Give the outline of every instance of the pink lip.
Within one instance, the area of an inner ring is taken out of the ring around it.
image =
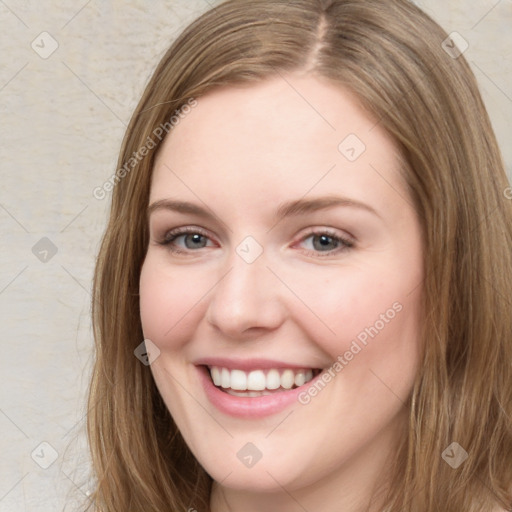
[[[233,396],[221,390],[214,385],[211,379],[209,371],[206,366],[196,366],[204,389],[208,399],[218,410],[225,414],[236,417],[250,419],[265,417],[279,412],[293,404],[298,402],[298,395],[315,382],[320,377],[321,373],[307,383],[294,389],[259,397],[243,397]],[[254,366],[255,361],[251,361],[251,369],[256,368],[265,368],[262,366]],[[276,366],[276,362],[274,360],[272,368],[281,366],[291,368],[285,364]],[[216,363],[211,366],[232,367]],[[244,369],[237,366],[233,368]],[[297,368],[303,368],[302,365]]]

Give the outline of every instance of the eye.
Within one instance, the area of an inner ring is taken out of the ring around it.
[[[161,245],[168,246],[171,251],[177,253],[183,253],[189,251],[193,251],[197,249],[201,249],[213,245],[208,237],[203,231],[198,228],[192,227],[187,227],[185,228],[179,228],[166,233],[165,238],[157,243]]]
[[[301,243],[303,243],[309,251],[315,254],[322,253],[326,255],[330,255],[347,250],[353,247],[354,243],[350,240],[339,235],[329,230],[324,229],[311,232],[306,236],[301,239]]]
[[[324,228],[312,231],[301,239],[298,244],[303,244],[308,252],[317,256],[328,256],[349,250],[354,245],[353,241],[348,238],[343,237],[332,231]],[[181,253],[194,252],[196,250],[214,246],[214,244],[206,233],[199,228],[191,226],[190,227],[180,228],[167,232],[163,240],[158,241],[158,245],[168,246],[171,252],[176,253]]]

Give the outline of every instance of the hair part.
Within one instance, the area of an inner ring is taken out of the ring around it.
[[[449,36],[427,15],[407,0],[293,0],[228,0],[198,18],[179,36],[158,65],[130,121],[117,164],[120,169],[156,129],[190,98],[198,98],[221,87],[248,86],[269,78],[299,72],[325,79],[353,92],[371,117],[397,141],[403,165],[401,171],[421,222],[424,247],[422,362],[410,399],[409,423],[397,454],[385,500],[385,512],[457,510],[484,512],[498,505],[512,507],[512,455],[512,310],[509,298],[512,287],[512,202],[503,195],[508,184],[500,152],[473,73],[463,56],[453,60],[440,45]],[[93,502],[95,509],[104,512],[140,510],[147,512],[188,511],[208,512],[211,480],[187,447],[156,388],[149,368],[141,364],[132,352],[143,341],[139,305],[139,278],[148,243],[148,205],[152,169],[161,141],[114,187],[109,220],[98,257],[94,276],[92,309],[96,356],[89,396],[88,433],[97,484]],[[461,445],[470,457],[455,471],[440,456],[453,441]]]

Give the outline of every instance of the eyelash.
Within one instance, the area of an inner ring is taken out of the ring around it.
[[[351,249],[355,244],[349,239],[340,236],[328,228],[316,229],[312,230],[302,237],[298,242],[303,242],[312,236],[320,236],[325,235],[337,242],[341,245],[331,251],[320,251],[308,250],[305,252],[321,257],[331,256]],[[198,234],[209,239],[208,234],[200,228],[190,227],[184,227],[169,231],[162,240],[157,241],[158,244],[164,246],[168,246],[171,252],[177,254],[186,254],[190,252],[196,252],[193,250],[182,250],[174,248],[172,244],[178,237],[188,234]]]

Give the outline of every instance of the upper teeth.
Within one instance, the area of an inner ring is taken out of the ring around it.
[[[227,389],[229,388],[240,391],[247,390],[251,391],[274,390],[279,388],[290,389],[295,385],[300,386],[310,381],[313,377],[313,371],[310,369],[302,369],[298,370],[290,369],[280,370],[276,369],[264,370],[256,370],[249,372],[236,369],[231,370],[214,366],[209,368],[212,379],[215,385]]]

